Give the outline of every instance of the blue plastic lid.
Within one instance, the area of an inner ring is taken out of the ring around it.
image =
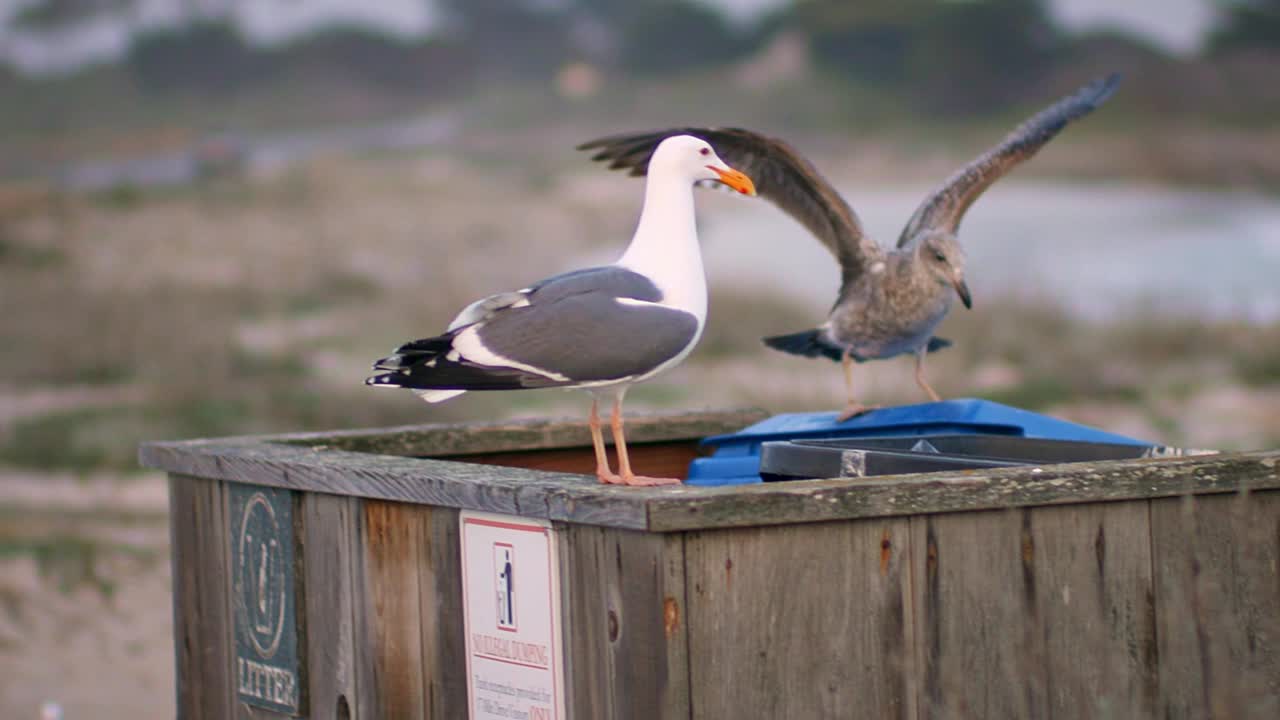
[[[835,420],[838,412],[792,413],[775,415],[735,433],[708,437],[700,445],[714,450],[712,456],[697,458],[691,462],[686,483],[692,485],[721,485],[761,482],[758,472],[760,447],[762,442],[794,439],[843,438],[938,434],[1000,434],[1036,438],[1144,445],[1151,443],[986,400],[967,398],[873,410],[838,424]]]

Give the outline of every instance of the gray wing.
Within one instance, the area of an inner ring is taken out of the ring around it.
[[[605,266],[568,272],[543,280],[528,288],[516,291],[495,294],[476,301],[465,307],[450,323],[447,330],[452,331],[492,317],[495,312],[517,305],[526,305],[532,302],[535,294],[540,302],[549,302],[557,298],[581,292],[605,290],[618,296],[654,302],[662,300],[662,294],[650,279],[638,273],[615,266]]]
[[[966,211],[987,188],[1018,164],[1030,158],[1069,123],[1093,111],[1112,95],[1120,80],[1120,74],[1116,73],[1092,82],[1033,116],[1008,135],[1004,140],[953,175],[921,204],[907,223],[897,243],[898,247],[905,247],[929,228],[955,233]]]
[[[684,351],[697,338],[698,319],[690,313],[655,304],[663,298],[659,289],[643,275],[618,267],[604,267],[572,272],[550,278],[527,289],[488,297],[465,308],[444,335],[408,342],[375,363],[375,370],[388,371],[366,381],[370,384],[429,389],[511,389],[560,386],[627,378],[647,373]]]
[[[573,271],[551,277],[536,284],[528,290],[537,302],[548,302],[571,295],[586,292],[601,292],[611,296],[659,303],[663,299],[663,295],[654,283],[645,275],[617,266],[604,266]]]
[[[660,302],[664,295],[647,276],[621,267],[607,266],[568,272],[537,283],[528,292],[529,304],[494,316],[477,331],[483,345],[499,355],[579,381],[611,380],[646,373],[683,351],[697,334],[697,318],[688,312],[651,304]]]
[[[809,161],[784,141],[740,128],[675,127],[663,130],[628,133],[599,138],[579,145],[578,150],[596,150],[591,160],[608,162],[610,170],[628,170],[631,176],[645,176],[651,155],[662,140],[673,135],[687,134],[702,138],[714,147],[718,155],[730,165],[751,177],[760,196],[770,201],[804,226],[833,253],[841,265],[846,280],[860,273],[880,256],[880,247],[864,235],[860,221],[849,205]]]
[[[648,373],[684,351],[697,336],[698,322],[693,314],[664,306],[625,304],[607,293],[587,292],[504,312],[478,328],[478,338],[490,352],[565,379],[562,384],[622,379]]]

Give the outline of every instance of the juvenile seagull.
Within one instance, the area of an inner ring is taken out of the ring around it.
[[[611,136],[584,143],[578,149],[598,151],[591,159],[610,162],[609,169],[626,169],[634,176],[644,175],[647,159],[662,139],[676,133],[692,133],[713,142],[725,158],[754,177],[761,195],[802,224],[835,255],[842,269],[842,287],[825,323],[813,329],[763,339],[770,348],[808,357],[823,356],[842,363],[848,403],[837,419],[842,421],[872,409],[854,399],[852,363],[912,353],[916,357],[915,380],[934,402],[941,399],[924,378],[924,355],[952,344],[933,333],[950,309],[954,293],[968,309],[972,302],[965,278],[965,254],[956,237],[964,213],[989,186],[1015,166],[1031,157],[1070,122],[1087,114],[1109,98],[1119,82],[1118,73],[1094,81],[1031,117],[995,146],[953,175],[919,206],[903,230],[894,249],[887,250],[865,234],[857,215],[813,165],[785,142],[740,128],[679,128]]]
[[[584,388],[593,395],[589,421],[600,482],[633,485],[672,484],[680,480],[637,476],[632,472],[624,437],[621,405],[627,388],[676,365],[690,353],[702,334],[707,310],[706,281],[695,227],[693,183],[713,179],[747,196],[756,194],[751,178],[725,164],[706,141],[683,134],[661,140],[646,161],[649,174],[639,223],[628,248],[615,264],[556,275],[523,289],[483,298],[464,308],[441,335],[407,343],[373,365],[380,373],[365,380],[369,386],[412,388],[425,402],[441,402],[470,390],[506,390],[555,387]],[[618,455],[619,473],[613,473],[608,464],[598,412],[600,398],[612,399],[611,427]]]

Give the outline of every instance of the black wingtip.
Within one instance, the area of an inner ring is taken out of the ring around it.
[[[670,128],[662,130],[650,130],[621,133],[599,137],[579,144],[574,148],[579,151],[598,150],[591,160],[598,161],[627,155],[639,149],[649,149],[665,138],[677,134],[694,134],[695,128]]]
[[[953,342],[947,339],[935,336],[930,338],[925,349],[929,354],[944,349],[953,345]]]
[[[595,159],[610,152],[610,146],[614,140],[610,137],[601,137],[581,143],[574,148],[579,151],[585,151],[598,150],[597,156],[592,158]]]
[[[843,350],[825,341],[820,330],[815,328],[809,330],[785,335],[762,338],[762,342],[768,347],[785,353],[807,357],[825,357],[839,362],[843,355]]]
[[[626,133],[609,135],[600,137],[578,144],[575,149],[580,151],[584,151],[596,149],[601,149],[601,155],[611,152],[611,146],[619,144],[617,143],[630,141],[647,133],[641,132],[639,133]]]

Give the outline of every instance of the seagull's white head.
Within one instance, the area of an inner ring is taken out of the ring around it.
[[[716,153],[709,143],[699,138],[688,135],[667,137],[658,145],[649,161],[648,174],[651,178],[656,176],[686,179],[690,184],[702,180],[712,180],[722,183],[740,193],[752,196],[756,195],[755,186],[751,179],[743,173],[728,166]]]

